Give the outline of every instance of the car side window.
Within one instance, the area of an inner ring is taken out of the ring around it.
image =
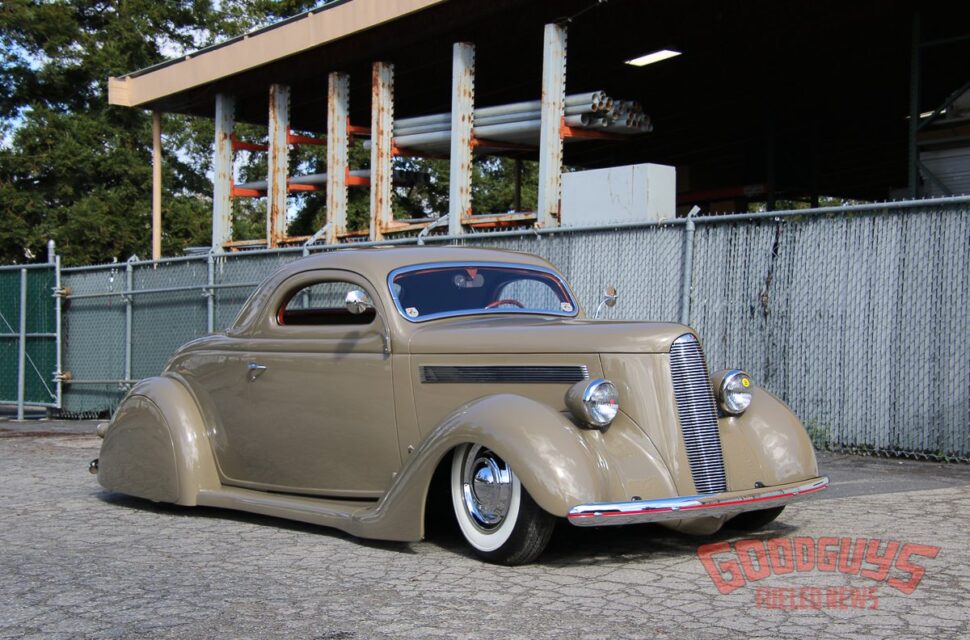
[[[280,325],[289,326],[348,325],[366,325],[372,323],[376,316],[375,308],[369,308],[358,314],[351,313],[345,306],[345,300],[348,292],[363,289],[359,284],[342,281],[322,281],[313,283],[294,290],[281,306],[277,314],[277,321]]]

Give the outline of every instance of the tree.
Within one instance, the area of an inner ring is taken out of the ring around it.
[[[54,238],[68,265],[148,253],[150,238],[151,149],[150,116],[143,111],[107,106],[106,78],[163,61],[165,49],[196,48],[199,36],[215,18],[210,0],[185,0],[161,2],[150,0],[118,0],[100,3],[89,0],[5,0],[0,11],[0,54],[2,58],[0,117],[9,136],[0,155],[0,261],[23,261],[31,255],[42,256],[47,238]],[[166,248],[171,251],[188,243],[207,242],[208,181],[169,145],[164,177],[166,205]]]

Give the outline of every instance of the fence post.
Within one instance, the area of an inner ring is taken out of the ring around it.
[[[131,380],[132,358],[132,347],[133,297],[131,293],[133,290],[133,270],[132,261],[129,259],[126,263],[126,287],[124,297],[126,307],[125,312],[126,313],[125,342],[124,377],[125,381]]]
[[[215,303],[214,274],[214,255],[210,249],[207,260],[207,281],[209,288],[206,292],[207,302],[207,333],[212,334],[214,330],[214,307]]]
[[[62,309],[64,292],[61,283],[61,257],[54,252],[53,256],[54,260],[55,278],[54,290],[53,294],[55,299],[56,365],[55,377],[56,381],[56,402],[57,408],[61,408],[63,403],[63,373],[62,368],[63,364],[62,353],[63,348],[62,327]],[[50,250],[54,251],[53,243]]]
[[[680,324],[689,325],[690,321],[690,298],[692,282],[693,249],[695,228],[694,216],[698,213],[699,209],[695,205],[688,214],[685,226],[683,257],[682,282],[680,312]]]
[[[27,301],[27,269],[23,267],[20,271],[20,299],[19,322],[18,357],[17,418],[18,422],[24,420],[25,382],[26,347],[26,325],[27,313],[26,309]]]

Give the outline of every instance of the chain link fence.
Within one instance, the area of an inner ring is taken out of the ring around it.
[[[478,233],[455,239],[427,237],[425,242],[451,242],[534,253],[555,263],[569,279],[579,300],[591,313],[607,285],[617,286],[621,302],[606,315],[613,318],[687,322],[701,335],[711,370],[738,366],[793,407],[819,447],[950,460],[970,459],[970,200],[964,197],[852,207],[678,219],[667,223],[612,228]],[[112,410],[132,380],[158,373],[174,350],[186,341],[227,327],[254,286],[280,265],[303,256],[307,250],[288,249],[65,269],[61,280],[70,290],[64,316],[64,360],[73,380],[65,392],[63,410],[70,414],[92,414]]]

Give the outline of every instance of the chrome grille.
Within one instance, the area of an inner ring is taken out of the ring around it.
[[[423,383],[575,383],[589,378],[588,365],[542,366],[455,366],[431,365],[420,367],[420,378]]]
[[[717,412],[703,353],[695,337],[685,333],[674,341],[670,353],[671,371],[678,412],[688,460],[697,493],[715,493],[727,490],[721,445],[718,431]]]

